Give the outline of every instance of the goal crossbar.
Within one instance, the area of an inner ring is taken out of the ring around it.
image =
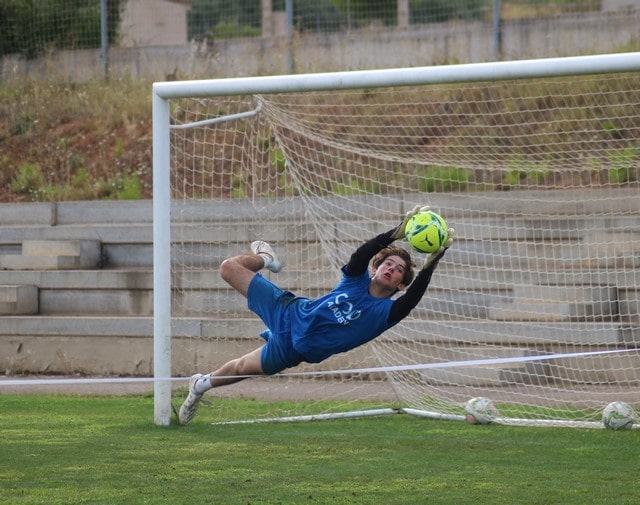
[[[313,91],[341,90],[369,87],[396,87],[417,85],[474,82],[478,81],[522,79],[637,71],[640,67],[640,52],[612,54],[481,63],[448,65],[408,68],[320,73],[182,81],[157,82],[153,84],[153,93],[163,99],[209,96],[221,96]]]

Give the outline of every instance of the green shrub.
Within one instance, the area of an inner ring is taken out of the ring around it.
[[[10,186],[12,191],[18,194],[33,195],[39,192],[45,186],[45,178],[39,165],[31,163],[23,163],[18,168],[18,172],[12,181]]]
[[[640,149],[630,147],[623,150],[617,151],[612,151],[609,156],[610,163],[609,176],[609,182],[612,184],[622,184],[638,180],[638,161],[640,157]]]
[[[418,176],[418,189],[423,192],[458,192],[466,190],[470,179],[470,174],[468,170],[457,167],[428,167],[424,172]]]

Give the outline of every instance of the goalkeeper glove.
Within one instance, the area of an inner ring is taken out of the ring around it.
[[[436,251],[428,255],[423,264],[422,269],[435,269],[438,263],[443,256],[446,251],[452,244],[454,240],[455,231],[452,227],[447,230],[447,239],[441,247]]]
[[[404,238],[405,234],[405,229],[410,219],[417,214],[421,212],[425,212],[431,209],[429,206],[422,206],[416,205],[412,210],[406,213],[406,215],[401,223],[395,230],[391,236],[392,240],[398,240]]]

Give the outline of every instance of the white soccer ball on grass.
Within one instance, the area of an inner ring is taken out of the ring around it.
[[[484,397],[475,397],[468,401],[465,406],[465,411],[467,412],[466,421],[472,424],[490,424],[498,415],[497,409],[491,399]]]
[[[612,430],[628,430],[632,429],[633,425],[637,418],[637,415],[633,408],[627,403],[620,401],[615,401],[608,404],[603,411],[602,421],[605,427]]]

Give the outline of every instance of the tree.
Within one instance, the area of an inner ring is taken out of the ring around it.
[[[227,0],[195,0],[191,9],[188,15],[188,35],[190,39],[196,39],[207,36],[214,36],[216,26],[237,26],[239,32],[245,32],[239,27],[247,27],[259,29],[261,25],[261,0],[235,0],[231,2]]]
[[[347,19],[334,3],[329,0],[294,0],[293,4],[294,8],[294,25],[299,31],[320,32],[329,32],[342,30],[346,27]]]
[[[43,54],[49,49],[76,49],[99,48],[101,44],[101,21],[100,2],[93,0],[3,0],[0,4],[0,55],[15,53],[21,54],[27,58],[34,58]],[[109,44],[115,42],[120,21],[120,8],[125,0],[109,0],[107,3],[108,35]]]
[[[410,21],[412,24],[421,23],[445,22],[454,19],[461,19],[465,20],[474,19],[481,19],[484,15],[487,4],[485,0],[410,0]]]
[[[397,0],[378,0],[374,3],[369,0],[334,0],[333,2],[340,10],[349,19],[351,24],[362,25],[368,24],[375,19],[381,21],[386,25],[394,25],[397,21]]]

